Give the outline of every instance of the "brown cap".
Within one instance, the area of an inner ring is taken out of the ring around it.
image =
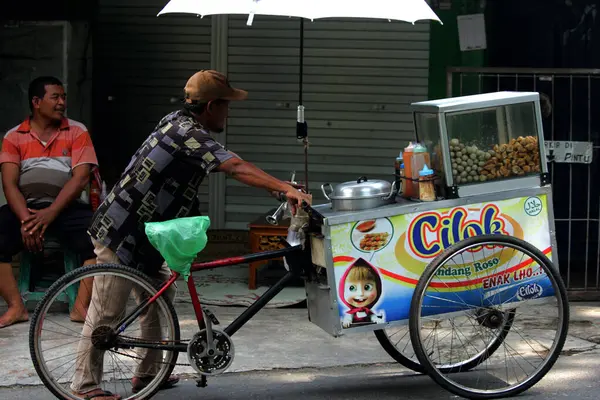
[[[215,100],[243,100],[247,98],[248,93],[243,90],[233,88],[224,74],[214,70],[201,70],[190,77],[186,84],[184,89],[186,102],[190,103],[194,102],[205,103]]]

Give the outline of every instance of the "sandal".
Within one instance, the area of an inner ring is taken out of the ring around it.
[[[142,378],[134,377],[132,380],[132,393],[136,393],[140,391],[146,387],[155,377]],[[179,376],[175,375],[171,375],[158,389],[161,390],[171,388],[177,384],[180,380]]]
[[[120,400],[121,396],[113,394],[112,392],[108,391],[101,390],[91,395],[89,394],[85,394],[83,399],[86,400],[90,400],[95,398],[104,397],[111,398],[111,397],[115,400]]]

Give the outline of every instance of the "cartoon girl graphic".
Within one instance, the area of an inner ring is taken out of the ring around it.
[[[350,267],[346,272],[340,283],[339,292],[339,297],[349,309],[342,318],[342,324],[343,328],[348,328],[354,325],[363,325],[377,323],[385,323],[385,314],[383,311],[378,314],[373,311],[373,306],[380,300],[382,289],[382,283],[377,269],[363,258],[358,258]]]

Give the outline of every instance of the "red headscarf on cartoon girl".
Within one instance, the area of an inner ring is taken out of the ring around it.
[[[353,323],[368,323],[372,321],[371,317],[374,313],[371,308],[377,303],[381,296],[382,288],[382,283],[377,268],[362,258],[358,258],[345,272],[340,282],[339,289],[339,297],[349,309],[343,319],[343,323],[344,327],[348,327]]]

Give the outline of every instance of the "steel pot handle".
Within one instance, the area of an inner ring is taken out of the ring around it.
[[[333,192],[333,189],[330,183],[326,183],[322,185],[321,184],[321,188],[324,195],[327,200],[331,201],[331,200],[329,196],[326,192],[325,187],[328,186],[331,190],[330,194],[334,193]]]
[[[359,183],[359,184],[368,180],[366,176],[362,176],[358,178],[357,183]]]
[[[382,199],[384,200],[388,200],[393,197],[395,193],[396,182],[395,180],[392,184],[390,193]]]

